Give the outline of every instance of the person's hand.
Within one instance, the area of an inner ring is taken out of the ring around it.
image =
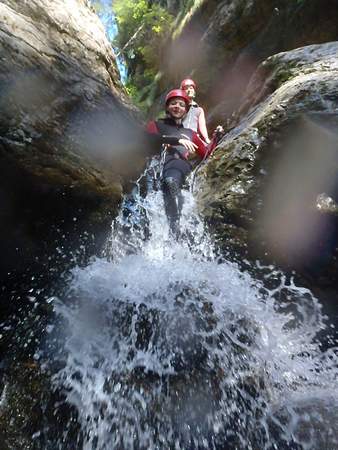
[[[189,153],[194,153],[198,146],[192,142],[188,139],[181,138],[180,140],[179,138],[179,144],[189,151]]]

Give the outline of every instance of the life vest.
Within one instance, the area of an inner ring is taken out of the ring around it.
[[[189,109],[187,113],[182,122],[184,127],[187,128],[191,129],[197,133],[199,130],[199,117],[201,113],[201,108],[196,102],[192,102],[189,107]]]

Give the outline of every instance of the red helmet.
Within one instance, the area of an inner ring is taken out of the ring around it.
[[[186,93],[183,90],[179,89],[173,89],[175,90],[171,90],[166,96],[165,101],[165,105],[167,105],[168,101],[173,98],[182,98],[185,102],[187,107],[189,106],[190,102],[190,100]]]
[[[185,89],[188,86],[193,86],[196,91],[196,83],[191,79],[184,79],[181,83],[180,87],[181,89]]]

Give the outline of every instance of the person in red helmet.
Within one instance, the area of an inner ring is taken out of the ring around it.
[[[187,78],[187,79],[182,80],[180,87],[187,95],[189,99],[189,109],[183,121],[184,127],[189,128],[193,130],[198,133],[207,144],[211,143],[210,142],[206,125],[206,121],[205,114],[203,108],[198,105],[195,100],[196,92],[196,83],[191,79]]]
[[[149,122],[147,126],[147,131],[151,137],[153,144],[165,144],[166,148],[164,162],[162,172],[162,188],[164,199],[164,204],[169,223],[171,233],[177,237],[179,230],[179,222],[182,206],[182,200],[181,189],[187,176],[195,166],[194,162],[205,158],[209,149],[196,132],[183,126],[183,120],[189,108],[190,99],[182,89],[174,89],[167,94],[165,100],[165,104],[166,118]]]
[[[165,106],[166,118],[149,122],[147,126],[147,132],[153,135],[157,135],[157,139],[153,142],[171,145],[180,154],[185,161],[192,156],[197,155],[201,158],[205,156],[207,149],[206,145],[192,129],[185,129],[183,122],[185,116],[189,108],[189,99],[183,90],[178,89],[174,89],[167,94],[165,100]]]

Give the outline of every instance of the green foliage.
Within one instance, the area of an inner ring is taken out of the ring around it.
[[[159,69],[160,65],[163,44],[168,36],[174,19],[172,15],[157,3],[153,3],[147,0],[114,0],[113,7],[118,27],[118,33],[113,45],[123,54],[128,70],[127,88],[137,102],[137,96],[136,89],[141,89],[151,83]]]
[[[135,85],[134,86],[131,82],[127,82],[125,86],[126,90],[128,94],[133,100],[137,101],[138,95],[138,91]]]
[[[139,85],[134,84],[134,82],[130,76],[125,86],[125,87],[128,94],[136,105],[137,105],[145,114],[152,104],[151,100],[153,100],[152,96],[150,95],[153,88],[153,81],[149,80],[148,84],[143,87]]]

